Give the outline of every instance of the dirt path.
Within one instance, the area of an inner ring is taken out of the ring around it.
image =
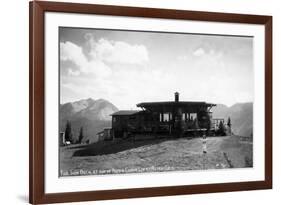
[[[251,147],[247,145],[246,149],[243,143],[242,145],[238,138],[228,137],[210,137],[207,141],[207,154],[204,155],[202,149],[202,142],[201,138],[188,139],[184,138],[169,140],[157,140],[146,142],[132,142],[126,141],[118,142],[118,147],[123,146],[127,148],[131,146],[132,148],[115,153],[108,152],[109,154],[98,155],[93,149],[97,149],[94,145],[89,147],[63,147],[60,151],[60,164],[61,174],[65,176],[70,175],[106,174],[126,173],[164,171],[214,169],[229,168],[230,166],[224,155],[225,152],[235,166],[236,167],[244,167],[245,149],[246,151]],[[75,153],[83,153],[83,156],[75,156]],[[108,149],[108,145],[103,145],[105,150]],[[117,145],[111,144],[112,149]]]

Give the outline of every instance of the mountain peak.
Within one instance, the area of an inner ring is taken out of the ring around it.
[[[85,100],[89,101],[94,101],[94,99],[92,98],[89,98]]]
[[[226,106],[222,104],[217,104],[217,106],[213,107],[212,110],[213,114],[213,118],[222,118],[226,120],[227,120],[229,116],[231,119],[233,132],[238,135],[243,136],[249,136],[252,134],[253,130],[253,103],[251,102],[248,102],[244,103],[237,103],[229,107]]]
[[[102,98],[100,98],[95,101],[97,102],[110,102]]]
[[[79,130],[82,126],[85,133],[86,138],[95,138],[97,132],[101,131],[105,127],[111,126],[111,114],[118,111],[117,107],[108,101],[104,99],[99,99],[95,100],[91,98],[87,98],[89,99],[84,99],[69,103],[64,104],[60,106],[60,129],[63,130],[65,129],[65,125],[68,120],[71,122],[72,127],[74,136],[79,136]]]
[[[101,98],[97,100],[95,100],[91,98],[86,98],[88,99],[82,99],[74,102],[66,103],[60,106],[60,113],[62,118],[66,119],[67,118],[71,119],[76,118],[86,118],[90,120],[105,120],[107,121],[111,119],[110,115],[114,112],[118,111],[118,108],[108,101],[104,99]]]

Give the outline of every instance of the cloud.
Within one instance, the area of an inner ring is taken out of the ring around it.
[[[90,34],[86,34],[85,38],[87,42],[85,43],[91,48],[87,51],[81,46],[79,46],[72,42],[68,41],[60,43],[60,57],[61,61],[66,62],[68,61],[73,63],[78,67],[75,69],[67,67],[61,69],[66,69],[66,73],[70,76],[77,76],[82,73],[87,74],[91,74],[99,78],[103,78],[107,77],[112,74],[112,66],[116,66],[117,64],[126,65],[138,65],[138,68],[143,68],[143,65],[149,60],[147,48],[143,45],[132,45],[125,42],[119,41],[112,41],[102,38],[97,40]]]
[[[80,86],[77,85],[73,83],[62,83],[61,85],[61,89],[66,88],[74,92],[79,93],[80,89],[81,90]]]
[[[181,55],[176,58],[180,61],[184,61],[188,59],[188,56],[186,55]]]
[[[80,75],[80,71],[79,70],[73,71],[70,67],[68,70],[68,74],[71,76],[79,76]]]
[[[85,35],[84,29],[79,35],[74,31],[73,37],[61,38],[67,40],[60,43],[61,49],[61,68],[63,68],[61,74],[61,98],[62,102],[66,102],[91,97],[95,99],[100,98],[107,99],[120,109],[136,109],[135,104],[144,101],[162,101],[173,100],[173,92],[178,91],[181,95],[181,100],[200,101],[206,101],[216,103],[224,103],[230,105],[235,102],[247,100],[250,101],[253,97],[253,86],[251,57],[247,52],[251,53],[250,48],[244,52],[235,47],[241,47],[241,43],[236,46],[237,42],[233,42],[233,38],[225,42],[220,38],[215,42],[212,37],[208,37],[202,36],[203,40],[192,36],[191,40],[180,40],[174,41],[169,35],[158,42],[158,35],[153,36],[149,34],[150,41],[146,41],[146,33],[137,32],[135,33],[121,33],[100,31],[95,33],[90,31]],[[120,40],[120,36],[124,35],[129,37],[125,40]],[[173,48],[173,46],[182,49],[165,49],[168,48]],[[137,39],[139,43],[131,43]],[[193,87],[197,89],[188,89]],[[245,74],[248,69],[250,71]]]
[[[105,63],[98,59],[92,60],[88,60],[83,52],[82,48],[71,42],[67,41],[68,42],[60,43],[60,59],[63,61],[70,61],[74,63],[78,68],[78,70],[74,71],[72,69],[68,68],[61,68],[64,69],[68,69],[68,74],[74,76],[72,75],[76,76],[80,74],[80,72],[83,73],[88,74],[92,74],[97,77],[105,77],[110,75],[112,71],[111,70]]]
[[[138,85],[142,90],[144,80],[152,76],[148,73],[151,69],[143,69],[146,68],[145,64],[149,61],[148,52],[144,45],[135,45],[120,41],[113,41],[102,38],[97,40],[90,34],[86,34],[85,37],[86,42],[80,46],[72,42],[68,41],[60,43],[60,51],[61,69],[63,69],[62,84],[62,93],[74,93],[78,97],[96,97],[96,95],[106,98],[110,98],[114,94],[118,93],[128,94],[136,92],[130,88]],[[152,78],[150,82],[154,82]],[[141,81],[136,81],[137,79]]]
[[[193,53],[193,55],[199,57],[204,55],[205,54],[205,50],[204,49],[200,47],[201,48],[196,49]]]
[[[178,60],[181,61],[185,61],[191,58],[191,59],[195,57],[193,56],[197,57],[201,57],[209,55],[213,55],[215,51],[213,50],[212,50],[209,52],[204,49],[205,48],[199,47],[200,48],[196,48],[195,50],[190,49],[192,50],[184,54],[177,57]]]
[[[113,41],[102,38],[98,40],[95,39],[93,35],[89,34],[86,34],[86,39],[87,39],[90,46],[90,56],[94,59],[98,59],[105,62],[110,63],[131,64],[143,64],[149,61],[148,52],[145,46],[136,44],[137,45],[132,45],[122,41]]]
[[[63,61],[71,61],[76,64],[76,65],[80,67],[86,64],[87,64],[87,60],[84,55],[82,49],[82,48],[71,42],[68,41],[64,43],[62,41],[60,44],[60,59]],[[82,68],[83,70],[83,67]]]

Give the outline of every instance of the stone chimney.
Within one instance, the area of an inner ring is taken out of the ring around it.
[[[179,102],[179,93],[177,92],[175,92],[175,102]]]

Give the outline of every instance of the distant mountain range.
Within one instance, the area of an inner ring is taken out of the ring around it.
[[[224,118],[226,121],[230,116],[232,125],[232,130],[236,135],[245,136],[250,136],[253,132],[253,103],[249,102],[251,103],[237,103],[230,107],[228,107],[222,104],[216,104],[218,105],[212,108],[213,114],[213,118]]]
[[[80,127],[83,127],[84,135],[85,136],[84,140],[88,139],[92,142],[98,141],[96,134],[101,131],[106,127],[111,127],[111,114],[119,110],[118,108],[107,100],[101,99],[95,100],[91,98],[72,102],[71,102],[60,105],[60,131],[64,132],[67,120],[71,122],[72,131],[76,139],[78,138]],[[250,136],[252,132],[253,128],[253,103],[238,103],[230,107],[220,104],[212,108],[213,114],[213,118],[224,118],[226,121],[229,116],[231,119],[232,125],[232,129],[235,134],[243,136]]]
[[[84,140],[96,141],[97,139],[96,133],[100,132],[106,127],[111,127],[111,117],[110,115],[119,110],[114,105],[106,100],[102,99],[95,100],[91,98],[74,102],[70,102],[65,104],[60,105],[60,131],[64,131],[66,124],[67,120],[69,120],[71,124],[73,134],[76,139],[78,138],[80,127],[83,127],[84,136],[85,136]]]

